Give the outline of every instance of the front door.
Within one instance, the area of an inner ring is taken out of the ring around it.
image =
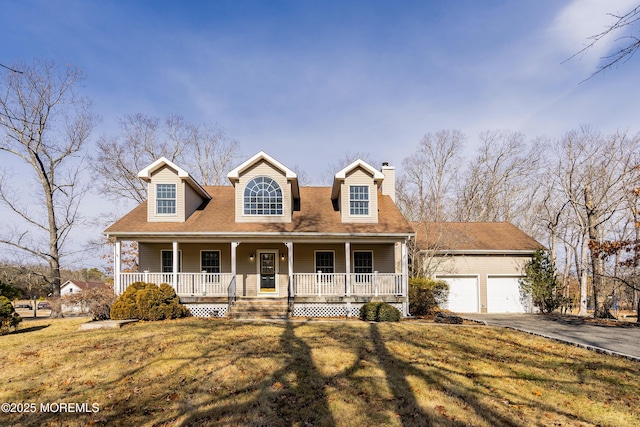
[[[259,292],[264,293],[276,293],[277,257],[277,252],[268,252],[260,252],[259,259],[259,285],[260,287]]]

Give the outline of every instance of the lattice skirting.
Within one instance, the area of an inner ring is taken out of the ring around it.
[[[359,317],[360,309],[364,304],[360,303],[354,303],[350,304],[344,303],[298,303],[294,305],[293,312],[293,316],[308,317],[339,317],[350,316]],[[402,313],[402,303],[391,303],[391,305],[398,309]]]
[[[190,309],[192,315],[196,317],[225,317],[228,309],[228,304],[183,304]]]

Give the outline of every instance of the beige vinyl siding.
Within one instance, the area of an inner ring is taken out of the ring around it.
[[[151,179],[148,185],[148,213],[147,217],[149,222],[185,222],[185,185],[175,171],[167,166],[163,166],[152,174]],[[156,184],[176,184],[176,215],[156,215]]]
[[[182,272],[189,273],[201,272],[201,266],[200,251],[205,250],[220,251],[220,264],[221,272],[226,273],[231,272],[231,253],[230,244],[215,243],[213,244],[205,243],[201,244],[191,243],[177,245],[180,252],[182,252]],[[161,250],[172,250],[172,243],[149,243],[139,242],[139,271],[161,272]]]
[[[352,252],[361,251],[373,251],[373,270],[382,273],[395,273],[395,249],[393,244],[374,244],[370,245],[362,244],[352,244],[351,247]],[[353,255],[351,261],[352,269],[353,267]]]
[[[342,223],[378,223],[377,186],[373,180],[372,175],[359,167],[352,170],[341,184],[340,197],[340,207]],[[369,190],[369,215],[350,215],[350,187],[351,185],[368,186]]]
[[[489,255],[475,255],[461,256],[450,256],[438,265],[438,269],[435,274],[438,275],[478,275],[479,279],[479,292],[481,308],[481,312],[486,312],[487,302],[487,276],[520,276],[524,274],[524,267],[530,261],[531,257],[527,256]]]
[[[244,243],[236,246],[236,276],[237,295],[251,297],[266,295],[258,293],[258,252],[276,250],[278,258],[278,277],[277,281],[278,293],[268,295],[286,297],[288,293],[288,252],[286,246],[282,243]],[[307,243],[294,243],[294,273],[315,273],[315,251],[334,251],[334,269],[336,273],[346,273],[346,266],[345,247],[344,243],[311,244]],[[187,273],[201,272],[200,255],[201,250],[211,250],[220,251],[221,273],[231,273],[231,243],[183,243],[178,245],[178,249],[182,254],[182,272]],[[388,244],[351,244],[350,262],[353,267],[353,251],[373,251],[373,270],[382,273],[396,273],[395,246],[393,242]],[[161,250],[172,250],[172,242],[157,243],[139,242],[139,271],[161,272]],[[254,260],[250,259],[250,254],[254,254]],[[280,258],[284,253],[284,259]]]
[[[315,267],[315,251],[327,251],[334,252],[334,273],[344,273],[346,264],[345,255],[345,244],[319,244],[315,245],[307,244],[294,244],[294,273],[311,273],[316,272]]]
[[[288,260],[287,247],[283,244],[275,243],[271,244],[267,243],[242,243],[237,248],[236,256],[237,264],[236,276],[237,295],[249,297],[278,296],[284,297],[288,295]],[[278,268],[277,283],[277,294],[258,294],[259,261],[258,254],[261,251],[277,251]],[[254,254],[254,260],[250,259],[250,254]],[[281,254],[285,254],[285,260],[281,259]]]
[[[185,193],[185,208],[184,206],[185,214],[185,220],[189,218],[189,216],[195,212],[198,207],[202,204],[203,200],[199,194],[188,184],[184,183]]]
[[[236,222],[262,222],[285,223],[291,222],[292,212],[292,193],[290,184],[287,180],[285,175],[263,159],[243,172],[235,186],[235,202]],[[258,176],[266,176],[276,181],[282,190],[283,198],[283,215],[244,215],[244,191],[246,186],[249,181]]]

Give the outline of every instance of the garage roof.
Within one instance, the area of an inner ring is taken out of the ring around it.
[[[419,222],[412,222],[416,235],[416,241],[419,248],[425,250],[433,250],[450,253],[499,253],[530,252],[545,247],[511,223],[505,222]]]

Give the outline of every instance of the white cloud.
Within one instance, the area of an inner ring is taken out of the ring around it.
[[[637,4],[636,0],[575,0],[558,13],[551,27],[551,31],[555,36],[559,48],[571,55],[591,43],[590,37],[599,34],[615,23],[616,19],[612,14],[619,15],[625,14]],[[591,67],[598,63],[601,57],[605,56],[615,42],[616,37],[605,37],[596,44],[584,58]]]

